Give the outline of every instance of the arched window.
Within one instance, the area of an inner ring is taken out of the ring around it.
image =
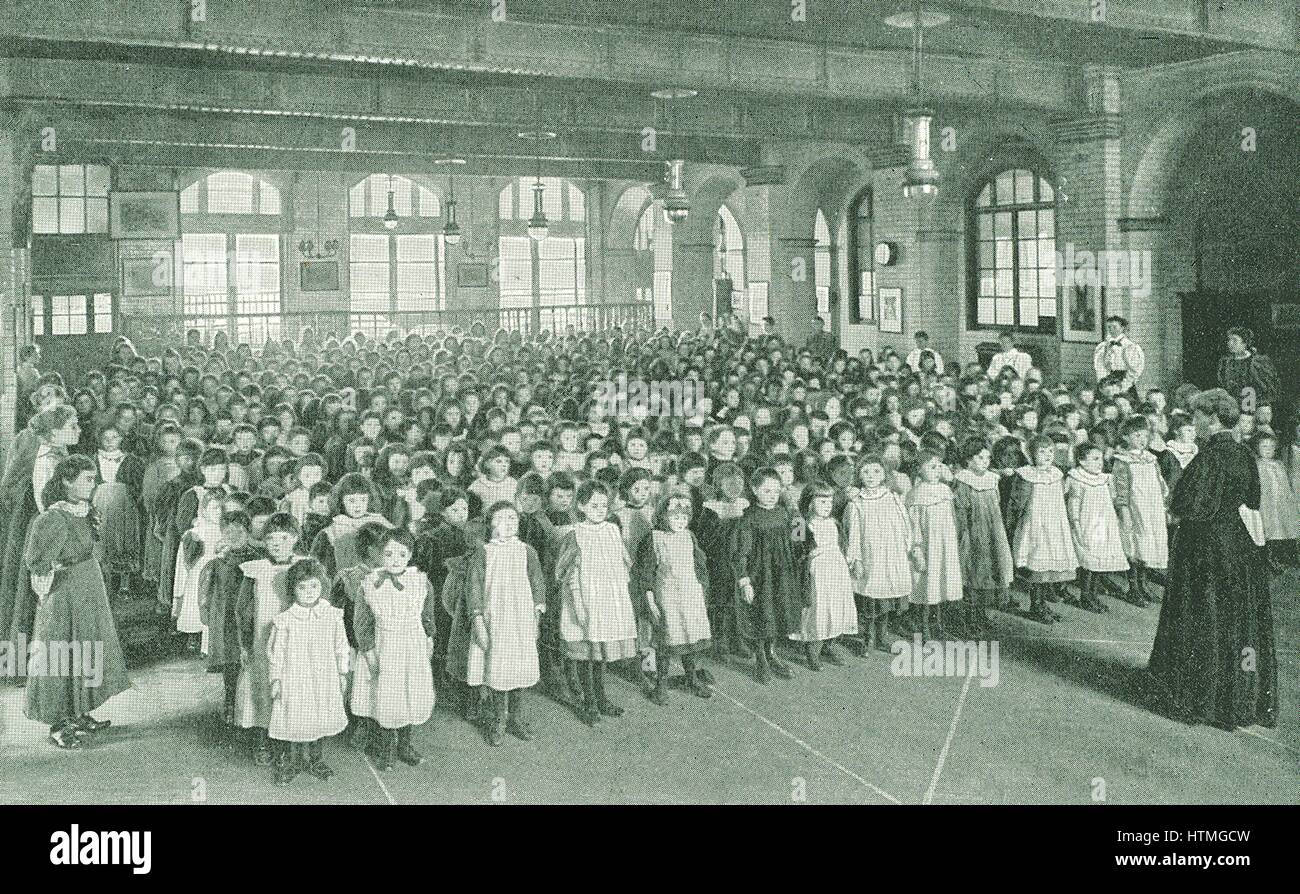
[[[279,188],[263,178],[241,171],[216,171],[197,180],[181,191],[180,206],[181,215],[182,307],[185,328],[200,329],[206,339],[220,329],[236,341],[259,346],[268,339],[279,337],[281,321],[281,196]]]
[[[499,301],[503,309],[535,309],[536,326],[545,329],[561,329],[570,324],[582,326],[585,319],[577,306],[587,303],[586,221],[584,192],[575,184],[562,178],[542,177],[542,204],[549,228],[545,239],[536,242],[527,235],[527,221],[532,215],[535,178],[517,178],[503,187],[498,196]]]
[[[830,288],[832,273],[832,246],[829,228],[824,213],[819,209],[815,213],[814,230],[814,273],[817,313],[822,316],[830,312]]]
[[[849,259],[849,283],[851,290],[850,320],[857,323],[874,320],[874,266],[873,217],[872,195],[869,189],[861,191],[850,205],[847,217],[847,236]]]
[[[743,233],[732,211],[724,203],[719,209],[714,230],[714,247],[715,313],[724,314],[743,303],[746,282],[745,259],[745,247]],[[729,286],[729,292],[726,296],[719,292],[722,282]]]
[[[983,181],[968,208],[968,261],[970,266],[968,324],[974,327],[1008,328],[1055,333],[1058,310],[1055,274],[1056,240],[1055,191],[1049,180],[1027,169],[1007,169]]]
[[[442,235],[441,202],[437,192],[400,175],[372,174],[353,185],[349,191],[349,245],[350,329],[381,338],[393,327],[409,330],[437,321],[429,316],[447,309],[446,245]],[[393,210],[399,219],[398,227],[390,230],[384,225],[391,192]]]

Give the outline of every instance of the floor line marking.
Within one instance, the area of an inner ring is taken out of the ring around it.
[[[1000,639],[1017,640],[1032,640],[1100,644],[1143,645],[1150,645],[1149,641],[1132,641],[1062,637],[1028,635],[1024,634],[1015,634],[998,637]]]
[[[890,794],[818,750],[774,721],[757,712],[714,685],[713,691],[797,744],[803,749],[892,803],[901,805],[902,802]]]
[[[397,806],[397,803],[379,774],[376,770],[368,755],[363,755],[363,760],[391,806]]]
[[[1271,743],[1285,750],[1294,754],[1300,753],[1298,750],[1284,743],[1247,728],[1239,728],[1239,732],[1252,736]]]
[[[947,736],[929,786],[923,798],[923,804],[928,805],[932,803],[936,789],[956,732],[965,701],[973,679],[973,667],[968,672],[953,716]]]

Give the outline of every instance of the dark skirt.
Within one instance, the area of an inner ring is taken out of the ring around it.
[[[1167,584],[1148,669],[1165,706],[1179,719],[1230,728],[1252,725],[1276,726],[1278,687],[1268,570],[1264,550],[1254,544],[1235,512],[1226,518],[1208,521],[1183,521],[1178,527],[1171,550]]]
[[[37,610],[32,645],[45,644],[49,655],[62,648],[60,644],[94,644],[95,667],[73,668],[77,673],[31,675],[26,688],[26,714],[29,718],[52,726],[93,711],[115,695],[129,688],[130,684],[98,561],[92,558],[57,572],[53,588]]]
[[[15,641],[32,633],[37,601],[35,593],[31,590],[28,572],[23,560],[28,530],[31,522],[37,514],[34,496],[29,487],[22,503],[7,520],[3,548],[0,554],[0,636]]]

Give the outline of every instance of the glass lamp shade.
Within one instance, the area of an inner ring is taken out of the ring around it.
[[[906,121],[910,153],[904,181],[904,196],[909,198],[918,195],[933,195],[938,192],[939,174],[930,155],[930,129],[933,117],[932,110],[921,108],[907,110]]]
[[[447,218],[443,230],[444,241],[450,245],[457,245],[461,240],[461,231],[458,225],[456,217],[456,204],[454,199],[447,201]]]
[[[395,210],[394,203],[394,192],[389,190],[387,198],[387,209],[382,220],[385,228],[391,230],[397,228],[399,222],[399,218]]]
[[[527,231],[530,238],[538,242],[546,240],[549,229],[549,224],[543,210],[543,195],[544,187],[540,180],[532,187],[534,196],[534,213],[528,222]]]

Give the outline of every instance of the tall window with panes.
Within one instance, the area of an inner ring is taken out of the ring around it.
[[[499,295],[501,309],[538,309],[538,323],[544,329],[562,329],[568,325],[582,326],[584,319],[578,307],[587,303],[586,225],[585,196],[578,186],[563,178],[543,177],[541,181],[543,188],[543,208],[549,227],[548,236],[539,242],[527,236],[527,221],[532,215],[535,178],[519,178],[506,185],[498,195]],[[517,318],[505,315],[503,325],[516,326]]]
[[[664,220],[661,200],[647,201],[633,234],[635,273],[634,299],[638,302],[652,302],[653,319],[656,326],[672,325],[672,229]]]
[[[224,331],[234,342],[247,342],[255,347],[281,336],[281,194],[273,183],[240,171],[219,171],[197,180],[181,191],[182,234],[180,248],[182,267],[182,312],[186,329],[198,329],[208,341],[216,331]]]
[[[969,207],[969,259],[971,264],[969,322],[975,328],[1009,328],[1034,332],[1055,333],[1058,313],[1057,287],[1055,279],[1056,235],[1055,189],[1047,179],[1027,169],[1011,169],[1000,172],[983,183]]]
[[[829,227],[824,213],[819,209],[815,212],[814,229],[814,274],[817,315],[824,316],[829,314],[832,271],[832,243]]]
[[[105,165],[85,164],[39,165],[33,166],[32,181],[32,232],[39,235],[101,233],[108,232],[108,193],[110,186],[110,168]]]
[[[350,328],[378,338],[394,328],[410,331],[439,324],[447,303],[447,247],[441,232],[443,227],[441,201],[436,191],[399,175],[373,174],[352,186],[349,193],[349,240]],[[383,227],[390,191],[393,210],[400,221],[395,231]]]

